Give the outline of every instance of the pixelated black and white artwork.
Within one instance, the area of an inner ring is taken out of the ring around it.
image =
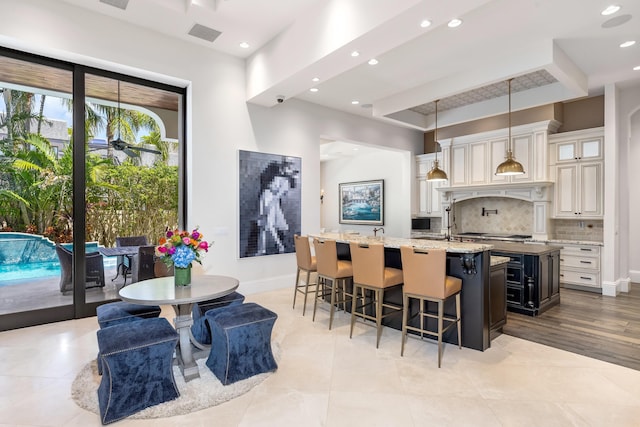
[[[295,252],[294,235],[301,232],[301,158],[239,150],[239,253],[240,258]]]

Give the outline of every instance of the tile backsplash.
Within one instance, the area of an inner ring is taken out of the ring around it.
[[[455,204],[455,218],[454,229],[454,233],[471,232],[499,233],[504,234],[532,234],[533,210],[533,203],[516,199],[500,197],[484,197],[459,202]],[[483,207],[488,214],[482,215]]]
[[[603,220],[576,220],[556,219],[551,221],[553,230],[552,235],[554,239],[567,240],[578,240],[603,242]]]

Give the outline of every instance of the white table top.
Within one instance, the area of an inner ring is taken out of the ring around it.
[[[156,278],[142,281],[131,284],[120,289],[119,294],[122,300],[132,303],[147,305],[157,305],[168,304],[175,305],[192,303],[221,297],[229,294],[235,290],[239,285],[239,281],[233,277],[212,275],[193,275],[191,286],[175,286],[174,281],[174,277],[168,277]]]

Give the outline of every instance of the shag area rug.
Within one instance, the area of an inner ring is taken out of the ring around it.
[[[148,408],[129,417],[135,419],[163,418],[190,413],[223,403],[247,392],[267,378],[271,373],[262,374],[225,386],[216,377],[205,364],[207,358],[197,360],[201,377],[185,383],[178,366],[173,367],[174,375],[180,395],[177,399]],[[95,359],[83,367],[72,383],[71,392],[73,400],[82,408],[94,413],[99,414],[97,389],[102,378],[98,373]],[[274,355],[277,361],[277,346],[273,345]]]

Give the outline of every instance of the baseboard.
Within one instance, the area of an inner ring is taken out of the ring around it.
[[[620,292],[628,293],[630,290],[630,286],[631,280],[630,278],[626,278],[624,279],[619,279],[619,286]]]
[[[640,283],[640,271],[638,270],[630,270],[629,273],[629,280],[634,283]]]
[[[619,281],[612,282],[608,281],[603,281],[602,284],[602,295],[616,297],[619,292]]]

